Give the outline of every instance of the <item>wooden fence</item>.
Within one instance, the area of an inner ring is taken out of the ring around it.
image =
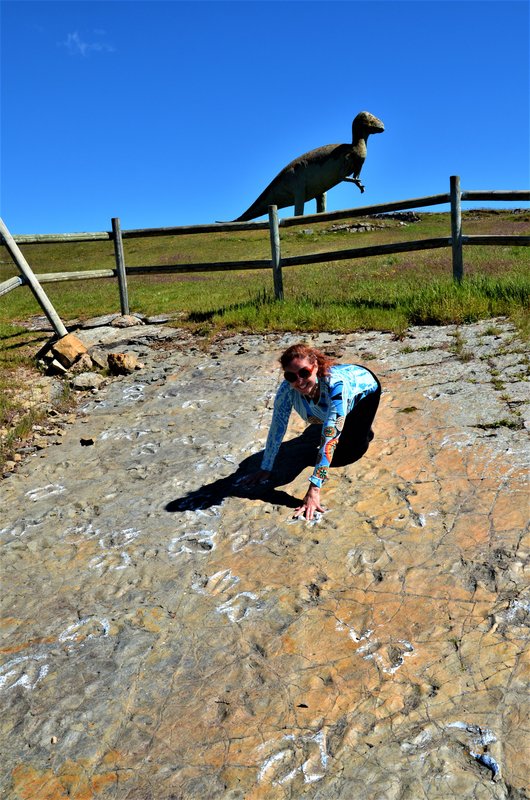
[[[112,232],[29,235],[12,237],[14,247],[18,248],[18,244],[110,240],[114,242],[116,268],[86,271],[40,274],[33,276],[39,283],[98,278],[117,277],[119,282],[121,314],[129,313],[128,293],[126,276],[172,272],[176,273],[256,269],[272,269],[276,299],[283,299],[282,267],[312,264],[447,247],[452,249],[453,278],[460,282],[464,275],[463,246],[506,245],[530,246],[530,236],[492,235],[464,235],[462,231],[461,201],[530,201],[530,191],[461,191],[459,176],[451,176],[449,193],[331,212],[278,219],[276,206],[269,207],[269,222],[232,222],[201,225],[128,230],[121,231],[119,218],[112,219]],[[426,207],[450,203],[451,211],[451,236],[393,243],[281,258],[280,228]],[[128,239],[156,236],[170,236],[262,229],[270,229],[271,259],[126,267],[123,242]],[[10,251],[22,274],[0,284],[0,296],[21,285],[29,284],[35,293],[26,269],[19,264],[18,257],[11,247]],[[8,245],[6,234],[2,233],[3,242]]]

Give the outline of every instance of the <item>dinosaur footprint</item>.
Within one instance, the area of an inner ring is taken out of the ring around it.
[[[59,484],[47,484],[47,485],[30,490],[26,493],[26,497],[33,502],[60,494],[61,494],[65,491],[65,487]]]
[[[353,642],[361,645],[356,648],[356,652],[366,661],[373,661],[382,672],[388,674],[393,674],[403,665],[405,658],[414,654],[414,646],[405,639],[396,639],[390,638],[385,641],[380,638],[371,638],[375,630],[368,627],[370,620],[367,615],[362,620],[362,628],[355,629],[347,620],[337,617],[336,630],[340,632],[346,631]]]
[[[411,643],[405,640],[401,640],[391,641],[385,644],[377,640],[373,640],[358,648],[356,652],[362,655],[365,660],[373,660],[384,673],[389,674],[394,674],[403,664],[406,657],[411,656],[414,652],[414,648]]]
[[[259,610],[264,607],[264,602],[259,599],[257,595],[252,592],[240,592],[226,602],[217,607],[217,611],[222,614],[226,614],[228,618],[231,622],[238,622],[245,618],[254,610]]]
[[[102,575],[110,571],[124,569],[132,564],[132,560],[129,554],[125,551],[119,552],[104,552],[92,558],[88,565],[92,569],[100,571]]]
[[[78,621],[70,626],[58,636],[59,642],[65,642],[69,641],[75,643],[80,643],[93,638],[105,637],[109,635],[110,625],[107,619],[93,616],[89,616]]]
[[[27,656],[14,658],[0,667],[0,691],[13,689],[18,686],[28,689],[34,689],[37,684],[46,676],[49,670],[49,665],[42,662],[45,656]]]
[[[208,530],[202,530],[195,533],[186,534],[172,539],[168,547],[168,552],[170,556],[180,555],[184,553],[194,553],[203,555],[209,553],[214,547],[214,542],[215,532]]]
[[[145,384],[138,383],[131,386],[125,388],[122,393],[123,400],[127,402],[136,402],[145,400],[144,396]]]
[[[132,564],[131,554],[125,549],[140,535],[140,531],[134,528],[128,528],[123,530],[104,534],[99,536],[99,545],[101,549],[101,553],[95,556],[89,563],[89,568],[99,570],[104,574],[111,570],[120,570],[124,569]],[[97,534],[101,533],[98,529]]]
[[[101,537],[99,541],[100,546],[104,549],[125,547],[133,541],[140,535],[140,531],[135,528],[128,528],[119,531],[108,533]]]
[[[270,536],[270,531],[265,528],[256,530],[253,530],[249,529],[241,531],[241,530],[231,535],[232,548],[233,552],[238,552],[248,545],[257,544],[263,544]]]
[[[137,449],[133,451],[132,456],[137,457],[153,455],[160,449],[160,444],[152,442],[145,442],[140,445]]]
[[[311,783],[322,779],[325,774],[329,757],[327,752],[325,732],[322,730],[315,734],[295,736],[291,734],[283,737],[279,740],[271,740],[260,746],[259,751],[268,754],[261,766],[257,777],[258,783],[268,783],[274,786],[286,784],[301,774],[305,783]]]
[[[215,595],[222,593],[226,593],[236,586],[240,579],[232,574],[231,569],[226,569],[218,572],[207,578],[200,578],[191,586],[194,590],[202,594]]]
[[[240,580],[237,576],[233,575],[230,569],[226,569],[217,572],[207,578],[199,577],[192,586],[195,591],[212,597],[224,599],[222,603],[216,607],[217,612],[226,615],[230,621],[236,623],[248,616],[251,612],[263,608],[264,602],[253,592],[245,591],[233,593]]]

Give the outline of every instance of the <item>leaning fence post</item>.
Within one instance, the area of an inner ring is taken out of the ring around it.
[[[47,317],[58,337],[62,338],[68,334],[67,330],[32,270],[6,226],[0,217],[0,232],[3,236],[4,242],[10,254],[23,276]]]
[[[282,273],[281,266],[281,253],[279,227],[277,209],[276,205],[268,206],[272,263],[275,298],[278,300],[284,300]]]
[[[121,232],[120,222],[119,218],[112,218],[112,225],[115,256],[120,295],[121,315],[129,315],[129,305],[127,281],[122,237]]]
[[[450,183],[451,221],[451,232],[453,275],[454,280],[461,281],[463,277],[463,261],[462,238],[461,203],[461,195],[460,180],[459,176],[450,176]]]

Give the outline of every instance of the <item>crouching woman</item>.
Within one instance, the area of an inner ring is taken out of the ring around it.
[[[284,372],[284,378],[276,394],[272,419],[260,470],[249,476],[245,482],[249,485],[261,482],[270,477],[276,456],[286,432],[291,410],[295,409],[305,421],[322,424],[321,441],[314,470],[309,480],[309,486],[301,505],[294,512],[295,517],[304,517],[309,520],[313,519],[316,512],[324,510],[321,504],[320,491],[328,476],[329,467],[345,466],[360,458],[366,451],[373,436],[372,425],[380,401],[381,385],[375,374],[365,367],[353,364],[337,364],[334,360],[315,348],[299,343],[288,348],[279,359]]]

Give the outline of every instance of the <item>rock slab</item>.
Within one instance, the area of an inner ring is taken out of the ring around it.
[[[2,699],[0,789],[7,800],[98,800],[283,800],[287,798],[393,800],[528,797],[528,645],[530,637],[528,494],[527,401],[519,389],[528,379],[525,349],[503,320],[464,328],[414,328],[402,342],[385,333],[314,336],[315,345],[342,353],[341,361],[366,364],[380,376],[384,390],[372,445],[360,462],[332,472],[322,498],[329,509],[315,524],[292,520],[292,510],[305,490],[316,445],[293,416],[274,484],[253,495],[240,489],[237,478],[259,463],[280,375],[276,356],[298,338],[293,335],[230,337],[203,351],[184,337],[142,356],[146,369],[111,381],[85,403],[57,446],[35,453],[2,486],[2,618],[0,684]]]

